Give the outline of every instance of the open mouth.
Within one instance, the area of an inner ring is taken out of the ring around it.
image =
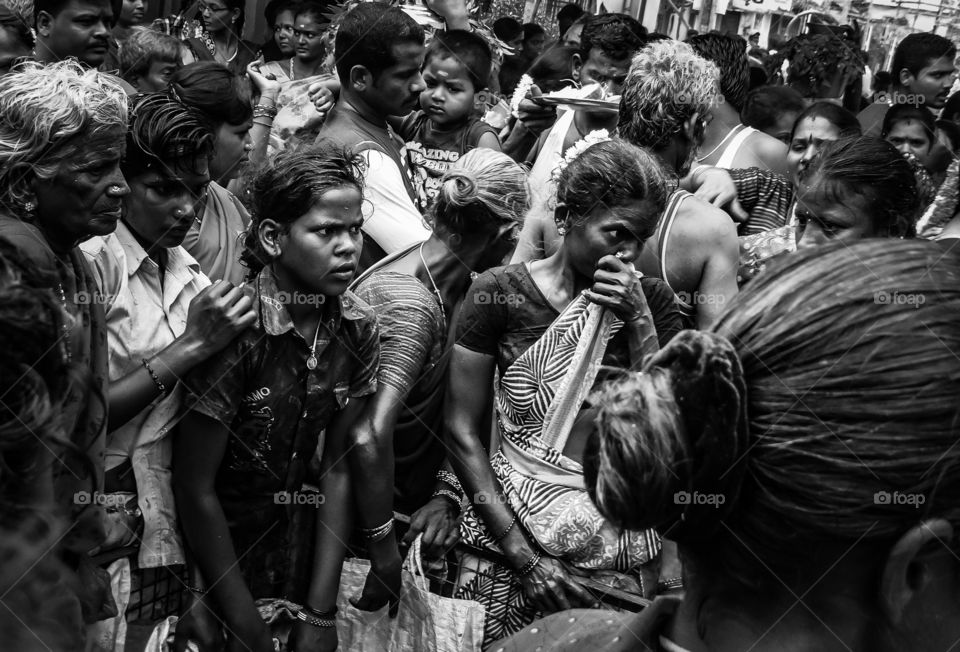
[[[356,270],[356,266],[352,264],[348,264],[346,265],[342,265],[331,270],[330,274],[341,278],[348,279],[352,278]]]

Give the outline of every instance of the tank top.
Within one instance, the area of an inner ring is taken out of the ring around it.
[[[737,154],[744,143],[757,130],[749,126],[739,125],[738,131],[726,146],[716,164],[715,167],[726,169],[731,169]]]

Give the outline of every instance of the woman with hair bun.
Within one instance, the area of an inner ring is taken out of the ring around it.
[[[556,253],[544,260],[495,268],[480,275],[472,285],[459,315],[451,362],[445,418],[451,462],[470,500],[460,529],[468,545],[487,551],[501,562],[464,554],[461,566],[471,571],[460,574],[456,596],[480,601],[487,610],[484,645],[514,631],[540,614],[595,602],[575,577],[603,578],[637,594],[652,595],[657,583],[661,541],[653,530],[623,532],[606,521],[591,504],[583,485],[581,452],[593,416],[583,397],[597,378],[635,367],[681,328],[673,293],[663,281],[640,276],[633,265],[667,204],[669,183],[661,167],[649,153],[624,141],[608,139],[569,154],[558,174],[555,218],[564,240]],[[489,417],[495,405],[500,447],[491,459]]]
[[[660,598],[639,615],[572,611],[542,620],[501,644],[503,650],[693,650],[709,652],[807,650],[870,652],[949,650],[960,637],[957,596],[960,591],[960,564],[956,551],[960,494],[957,405],[960,388],[960,258],[933,242],[873,240],[828,246],[787,257],[745,287],[709,332],[684,332],[645,364],[644,369],[604,388],[595,399],[600,408],[585,458],[586,485],[600,511],[623,528],[657,527],[676,540],[684,567],[685,596]]]
[[[445,453],[442,438],[442,409],[446,385],[450,327],[474,275],[502,262],[511,252],[529,201],[525,170],[505,154],[480,147],[465,154],[442,176],[438,195],[427,216],[434,228],[430,238],[383,260],[366,271],[352,286],[357,295],[376,310],[382,342],[377,394],[371,400],[377,440],[357,442],[351,453],[356,472],[357,511],[373,522],[383,522],[395,509],[413,516],[408,542],[422,532],[425,555],[439,559],[459,538],[460,484],[444,463]],[[371,546],[373,569],[366,591],[357,606],[374,610],[386,603],[390,594],[399,595],[401,560],[394,540]]]

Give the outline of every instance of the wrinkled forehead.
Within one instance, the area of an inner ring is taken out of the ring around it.
[[[631,61],[631,57],[615,58],[611,57],[598,48],[592,48],[588,54],[583,66],[587,67],[591,70],[601,71],[610,74],[618,74],[625,75],[629,69]]]

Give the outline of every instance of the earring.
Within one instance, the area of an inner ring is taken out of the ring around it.
[[[559,235],[562,236],[566,235],[566,228],[562,226],[558,226],[557,229]]]
[[[28,201],[24,203],[23,207],[26,213],[30,214],[34,212],[36,208],[36,203],[32,201]]]

